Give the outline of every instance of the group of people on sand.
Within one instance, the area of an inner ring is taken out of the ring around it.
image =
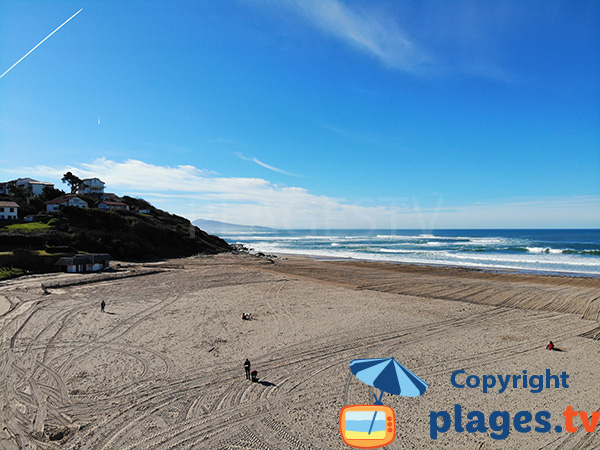
[[[258,381],[258,371],[256,370],[251,370],[251,364],[249,360],[250,359],[246,359],[244,363],[244,367],[246,376],[246,379],[250,379],[253,383]],[[242,320],[252,320],[253,318],[251,313],[242,312]]]
[[[258,371],[256,370],[251,370],[251,364],[249,360],[250,359],[246,359],[244,363],[244,366],[246,375],[246,379],[250,379],[253,383],[258,381]]]

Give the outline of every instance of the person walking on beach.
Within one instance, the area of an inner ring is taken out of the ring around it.
[[[101,305],[101,312],[105,312],[105,308],[106,304],[104,300],[102,300]]]
[[[249,360],[247,358],[244,363],[245,373],[246,375],[246,379],[250,379],[250,372],[251,364]]]

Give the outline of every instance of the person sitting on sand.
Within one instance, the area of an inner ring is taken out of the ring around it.
[[[258,380],[258,372],[257,370],[253,370],[251,373],[251,378],[252,382],[257,382]]]
[[[550,341],[548,345],[546,347],[547,350],[554,350],[555,347],[552,341]]]

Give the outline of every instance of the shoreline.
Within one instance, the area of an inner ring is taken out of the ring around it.
[[[441,267],[461,269],[490,273],[509,274],[518,273],[528,275],[548,276],[570,278],[583,278],[600,279],[600,273],[574,272],[549,271],[543,270],[512,268],[508,267],[502,268],[491,266],[475,266],[439,263],[427,263],[384,260],[364,258],[341,257],[305,254],[280,252],[281,251],[269,254],[276,256],[305,258],[317,261],[359,261],[374,263],[408,266],[430,267],[432,268]],[[268,256],[265,252],[260,252],[262,253]]]
[[[585,319],[600,321],[600,304],[594,301],[596,291],[600,289],[600,278],[561,276],[536,273],[531,274],[515,271],[507,272],[489,271],[464,267],[403,264],[390,264],[378,261],[348,260],[327,261],[289,255],[277,264],[264,265],[261,270],[316,282],[321,282],[363,291],[369,290],[401,295],[430,298],[483,305],[498,306],[528,310],[540,310],[576,314]],[[571,289],[568,293],[561,293],[562,288]]]
[[[583,277],[600,278],[600,230],[439,230],[423,233],[416,230],[397,230],[393,232],[386,230],[328,230],[322,231],[291,230],[279,233],[274,231],[264,235],[224,235],[225,239],[233,244],[240,244],[266,254],[300,255],[316,259],[343,259],[402,264],[461,267],[506,273],[514,272],[571,277]]]

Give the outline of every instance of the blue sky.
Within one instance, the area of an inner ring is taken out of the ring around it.
[[[107,191],[144,197],[158,207],[192,219],[201,218],[256,225],[297,228],[567,228],[600,227],[600,2],[594,1],[343,1],[243,0],[171,2],[10,1],[0,4],[0,73],[10,67],[72,15],[83,10],[0,79],[0,175],[1,181],[27,176],[60,184],[61,173],[70,170],[82,176],[97,176],[107,183]]]

